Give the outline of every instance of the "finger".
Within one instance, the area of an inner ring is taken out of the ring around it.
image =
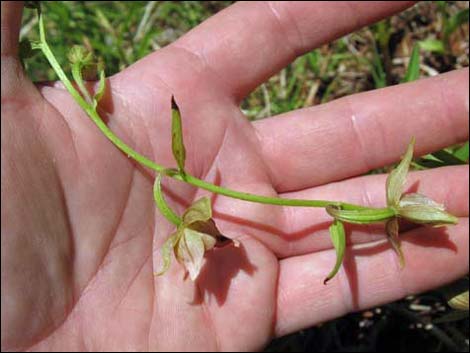
[[[419,192],[431,198],[437,202],[445,205],[447,211],[459,217],[468,217],[469,211],[469,201],[468,197],[469,191],[469,171],[467,166],[457,166],[410,173],[405,189],[406,192]],[[289,244],[283,247],[283,256],[294,256],[331,248],[332,244],[329,235],[328,228],[331,223],[331,217],[323,209],[305,208],[293,208],[286,208],[285,229],[285,239]],[[370,175],[307,190],[282,195],[282,197],[305,199],[322,199],[343,201],[373,207],[384,207],[386,203],[385,183],[387,175]],[[360,225],[349,226],[348,243],[353,244],[370,242],[385,238],[384,224]]]
[[[2,1],[1,4],[1,91],[2,103],[8,103],[12,101],[22,103],[29,93],[33,91],[34,87],[24,74],[23,69],[18,59],[18,53],[19,29],[20,31],[23,2],[19,1]]]
[[[404,153],[412,135],[416,137],[416,146],[415,155],[422,155],[468,139],[469,127],[469,91],[468,68],[424,80],[347,97],[321,106],[300,110],[272,118],[259,121],[255,123],[263,156],[271,172],[271,176],[278,192],[297,190],[365,173],[370,170],[395,162]]]
[[[241,99],[253,89],[298,56],[320,45],[361,27],[402,10],[413,2],[379,2],[373,5],[369,2],[315,2],[250,2],[238,3],[214,16],[176,42],[173,46],[181,48],[195,55],[227,85],[229,92]]]
[[[17,57],[18,51],[18,47],[19,31],[21,23],[21,17],[22,13],[23,3],[19,1],[5,1],[1,3],[1,48],[2,60],[4,56],[10,56]]]
[[[346,249],[346,259],[340,272],[327,285],[323,285],[323,280],[335,262],[335,252],[331,250],[282,260],[280,264],[280,273],[278,289],[277,320],[274,332],[278,337],[343,315],[347,313],[379,305],[446,284],[466,274],[469,267],[468,218],[460,220],[459,225],[444,230],[436,228],[419,228],[404,234],[402,245],[406,261],[404,269],[400,269],[395,253],[388,246],[377,243],[370,247],[353,246]],[[438,261],[428,261],[434,258]]]

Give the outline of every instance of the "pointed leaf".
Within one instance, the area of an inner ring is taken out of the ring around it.
[[[332,241],[336,251],[336,262],[334,267],[332,271],[328,275],[324,281],[324,285],[335,276],[339,270],[342,263],[344,257],[344,253],[346,245],[345,230],[342,222],[335,220],[331,226],[329,227],[330,235]]]
[[[156,276],[159,276],[163,274],[168,270],[171,263],[171,255],[178,240],[182,234],[183,233],[177,232],[176,232],[167,239],[163,245],[161,249],[161,254],[163,263],[162,268],[159,272],[153,274]]]
[[[404,156],[401,161],[398,165],[389,175],[387,179],[386,185],[387,199],[387,205],[390,207],[395,207],[397,206],[403,192],[403,189],[406,178],[413,155],[413,150],[415,142],[414,136],[410,143]]]
[[[178,166],[180,172],[184,173],[184,170],[186,154],[185,147],[183,141],[182,122],[179,108],[175,101],[172,95],[172,148],[173,154]]]
[[[432,225],[437,227],[442,226],[449,224],[458,224],[458,218],[438,208],[430,206],[422,205],[407,205],[398,209],[398,215],[406,219],[415,223]]]
[[[445,166],[456,165],[463,165],[467,164],[466,161],[456,157],[455,155],[445,150],[441,150],[433,153],[432,152],[432,156],[441,161],[442,161]]]
[[[469,19],[469,10],[468,8],[460,11],[449,19],[446,26],[445,25],[444,34],[446,38],[450,36],[458,27],[466,23],[468,23]]]
[[[336,207],[332,206],[327,206],[326,211],[333,217],[344,222],[356,224],[368,224],[378,222],[382,222],[388,220],[396,215],[394,211],[388,208],[366,208],[355,210],[341,210]]]
[[[409,63],[408,64],[407,71],[404,77],[401,82],[404,83],[413,81],[418,79],[419,78],[420,70],[420,58],[419,43],[416,43],[413,48]]]
[[[449,300],[448,305],[454,309],[461,310],[469,310],[469,292],[467,289],[467,291],[456,296]]]
[[[388,236],[388,239],[392,246],[394,250],[397,254],[399,258],[400,267],[403,268],[405,265],[405,261],[403,253],[401,247],[401,243],[399,237],[399,225],[398,220],[399,219],[395,218],[386,223],[386,232]]]
[[[469,315],[469,311],[459,311],[455,310],[448,313],[437,319],[432,321],[433,324],[437,324],[454,322],[466,319],[468,319]]]
[[[196,222],[205,222],[212,218],[212,214],[211,203],[209,197],[202,197],[191,205],[184,213],[182,217],[184,225],[190,225]]]
[[[460,147],[454,152],[454,156],[459,159],[466,162],[468,165],[469,159],[469,141],[468,141]]]
[[[443,211],[445,210],[445,206],[442,204],[440,204],[431,199],[424,195],[417,193],[410,193],[412,194],[407,194],[403,196],[399,202],[399,206],[400,208],[412,205],[423,205],[432,207],[437,209]]]
[[[195,280],[198,276],[200,272],[202,266],[205,248],[201,233],[190,229],[186,228],[183,235],[178,243],[176,252],[178,261],[180,261],[184,265],[186,269],[189,273],[191,280]]]

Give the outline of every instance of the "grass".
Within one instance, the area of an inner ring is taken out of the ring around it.
[[[324,103],[343,96],[409,81],[469,65],[468,2],[424,2],[403,13],[318,48],[300,57],[254,91],[243,101],[241,108],[249,119],[254,120],[301,108]],[[205,19],[229,5],[231,1],[182,1],[178,2],[114,1],[74,1],[70,2],[43,2],[49,41],[60,62],[65,63],[67,50],[75,44],[83,44],[105,60],[107,76],[118,72],[149,53],[170,43]],[[313,328],[273,341],[267,351],[355,351],[398,350],[451,351],[468,350],[469,327],[467,319],[433,324],[449,312],[444,290],[437,290],[363,312],[352,314]],[[442,150],[415,161],[414,167],[420,169],[468,163],[468,143]],[[25,68],[34,81],[54,80],[55,76],[44,58],[38,54],[25,62]],[[32,11],[25,10],[20,38],[37,39],[36,21]]]

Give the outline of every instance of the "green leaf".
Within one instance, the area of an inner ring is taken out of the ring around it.
[[[422,169],[437,168],[445,166],[445,163],[444,163],[436,158],[431,154],[428,154],[428,155],[418,158],[410,163],[419,169]]]
[[[153,274],[156,276],[159,276],[164,274],[168,270],[171,263],[171,255],[175,246],[177,243],[179,239],[182,234],[181,232],[176,232],[173,234],[166,240],[161,249],[161,252],[163,264],[162,269],[158,272]]]
[[[394,250],[397,254],[399,258],[400,267],[403,268],[405,265],[405,261],[403,253],[401,247],[401,243],[399,237],[399,226],[398,219],[394,218],[392,219],[386,223],[386,231],[388,238],[388,239],[392,246]]]
[[[446,166],[451,165],[463,165],[467,164],[466,161],[456,157],[455,155],[445,150],[442,150],[432,153],[432,156],[442,161]]]
[[[449,323],[458,321],[466,319],[468,319],[469,315],[469,311],[459,311],[455,310],[457,311],[452,311],[435,320],[432,321],[433,324]]]
[[[382,88],[387,86],[386,73],[383,67],[382,60],[380,55],[378,52],[377,48],[374,46],[373,60],[371,62],[371,73],[375,84],[375,88]]]
[[[415,141],[413,136],[406,152],[401,161],[398,165],[389,175],[386,182],[387,204],[390,207],[394,207],[398,206],[399,201],[403,192],[403,189],[409,169],[410,164],[412,160]]]
[[[468,140],[465,144],[460,147],[454,152],[454,156],[459,159],[466,162],[467,164],[469,161],[469,142]]]
[[[424,205],[406,205],[406,206],[398,208],[398,212],[399,216],[404,218],[412,222],[420,224],[427,224],[432,225],[436,227],[443,226],[449,224],[458,224],[458,218],[438,208],[430,206]]]
[[[459,27],[469,21],[469,9],[467,8],[462,10],[450,18],[447,23],[444,30],[444,36],[447,38]]]
[[[439,11],[440,11],[444,14],[446,13],[446,9],[447,5],[446,1],[436,1],[436,2],[438,6]]]
[[[207,197],[202,197],[192,204],[184,213],[182,217],[183,221],[183,224],[188,225],[198,222],[205,222],[212,218],[211,200]]]
[[[200,272],[202,266],[205,249],[205,244],[202,238],[202,234],[198,232],[191,229],[185,228],[183,232],[184,234],[179,241],[176,249],[177,259],[184,265],[186,269],[189,273],[191,280],[195,280],[198,276]]]
[[[324,280],[324,285],[335,276],[339,270],[343,261],[346,244],[346,240],[344,227],[343,223],[337,220],[335,220],[329,228],[330,236],[336,251],[336,261],[335,265],[333,269]]]
[[[106,82],[105,73],[103,69],[102,68],[99,72],[99,82],[98,87],[94,95],[93,100],[93,106],[96,110],[96,108],[99,102],[102,98],[105,92]]]
[[[410,82],[418,79],[420,74],[420,52],[419,43],[416,43],[413,48],[409,63],[408,64],[407,71],[404,77],[401,82],[404,83],[406,82]]]
[[[368,224],[372,223],[381,222],[388,220],[396,215],[392,209],[386,208],[366,208],[355,210],[343,210],[333,206],[327,206],[326,211],[333,217],[338,220],[349,223],[358,224]]]
[[[175,101],[172,95],[172,149],[174,157],[177,163],[179,169],[181,173],[185,174],[184,170],[186,154],[185,147],[183,141],[182,122],[179,108]]]
[[[160,172],[156,177],[153,189],[154,200],[158,208],[162,214],[168,220],[175,225],[178,226],[183,222],[177,215],[169,206],[166,202],[164,198],[163,193],[161,189],[161,181],[162,175]]]
[[[434,39],[427,39],[425,40],[419,41],[419,45],[422,50],[430,52],[434,52],[440,54],[444,54],[445,52],[445,47],[444,43],[440,40]]]

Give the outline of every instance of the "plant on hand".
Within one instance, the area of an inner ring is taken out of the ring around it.
[[[346,246],[346,238],[344,223],[367,224],[386,221],[386,229],[390,242],[400,258],[400,262],[404,266],[404,259],[400,246],[398,230],[398,220],[402,218],[415,223],[438,226],[457,223],[458,219],[445,211],[443,206],[420,194],[403,194],[403,188],[413,155],[414,140],[413,138],[401,162],[390,174],[386,182],[387,208],[372,208],[342,202],[323,200],[284,199],[241,192],[212,184],[191,175],[185,169],[185,158],[186,152],[183,139],[181,115],[175,100],[172,96],[172,150],[179,169],[167,168],[154,162],[134,150],[113,133],[101,118],[97,111],[97,106],[105,91],[105,77],[103,64],[95,60],[92,55],[82,47],[74,46],[69,53],[72,75],[78,90],[73,85],[57,61],[46,40],[43,16],[37,2],[27,2],[29,6],[36,8],[38,13],[40,38],[39,42],[32,43],[31,48],[41,50],[69,93],[101,131],[112,143],[130,158],[156,172],[154,188],[154,198],[157,208],[176,228],[175,232],[167,239],[162,248],[163,267],[156,275],[161,275],[168,270],[173,252],[178,261],[186,268],[192,280],[196,280],[201,269],[205,252],[215,248],[228,245],[239,246],[238,242],[225,238],[217,228],[212,216],[211,204],[209,198],[205,197],[194,202],[180,217],[170,207],[165,201],[161,187],[162,177],[169,177],[205,190],[233,198],[258,203],[284,206],[307,207],[323,207],[334,218],[329,229],[331,238],[337,254],[337,259],[333,269],[326,277],[325,283],[335,276],[341,266]],[[95,79],[97,75],[99,79],[98,89],[92,97],[86,88],[85,80]]]

